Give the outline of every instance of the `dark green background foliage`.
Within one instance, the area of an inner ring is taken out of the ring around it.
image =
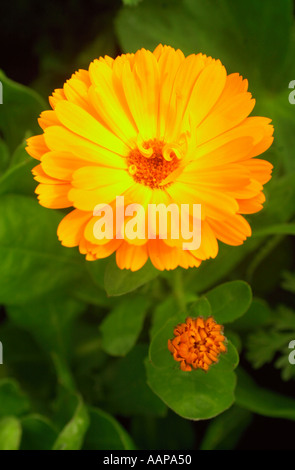
[[[295,33],[292,0],[127,0],[55,1],[22,0],[6,3],[0,19],[2,81],[5,101],[0,107],[0,298],[1,309],[0,337],[3,347],[4,362],[0,367],[0,449],[182,449],[291,448],[294,433],[295,407],[294,387],[295,369],[288,361],[288,344],[295,336],[295,280],[294,267],[295,198],[295,106],[289,103],[289,82],[295,79]],[[273,178],[265,188],[267,200],[262,212],[249,217],[254,235],[241,247],[230,247],[220,244],[220,252],[216,260],[204,262],[200,268],[160,273],[149,263],[137,274],[117,269],[114,258],[87,263],[77,249],[62,248],[57,239],[56,228],[65,211],[48,210],[37,204],[31,170],[35,164],[24,150],[24,139],[39,130],[36,121],[40,111],[48,106],[46,97],[78,68],[86,68],[95,57],[134,51],[141,47],[152,49],[159,43],[181,48],[185,54],[202,52],[222,60],[229,73],[238,72],[249,79],[250,90],[257,101],[255,114],[271,117],[275,128],[275,143],[264,156],[274,164]],[[209,371],[181,372],[167,350],[167,341],[172,335],[174,326],[188,315],[212,315],[223,324],[229,341],[227,353]]]

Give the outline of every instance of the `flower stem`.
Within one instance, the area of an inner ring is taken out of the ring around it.
[[[180,269],[176,269],[173,273],[173,292],[180,310],[185,312],[186,311],[186,307],[185,296],[183,285],[182,271]]]

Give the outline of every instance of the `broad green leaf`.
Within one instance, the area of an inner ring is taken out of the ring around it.
[[[295,400],[291,398],[261,387],[255,384],[251,377],[241,368],[239,367],[237,371],[238,379],[236,391],[236,403],[240,406],[249,410],[255,413],[270,417],[289,419],[295,421]]]
[[[288,87],[290,82],[295,76],[289,69],[288,74],[283,80],[284,88],[282,92],[276,95],[270,97],[266,96],[264,101],[260,103],[260,106],[259,110],[272,119],[275,131],[275,136],[274,147],[279,157],[279,164],[283,164],[287,174],[295,171],[294,155],[293,151],[295,143],[294,129],[295,123],[295,105],[292,105],[289,101],[289,95],[291,91]],[[294,61],[294,52],[291,60]]]
[[[160,272],[154,267],[149,260],[140,270],[133,272],[126,269],[122,270],[118,268],[116,264],[115,259],[111,259],[108,264],[105,273],[104,284],[106,292],[110,296],[117,296],[125,294],[134,290],[145,284],[158,276]]]
[[[134,450],[135,447],[130,437],[125,430],[112,416],[97,408],[90,408],[89,411],[90,421],[90,425],[85,437],[83,449],[88,450]]]
[[[25,416],[25,417],[21,419],[22,437],[20,449],[23,450],[51,450],[54,443],[57,437],[57,432],[51,422],[45,417],[41,415],[35,414]]]
[[[116,26],[120,42],[125,52],[133,52],[142,47],[152,49],[160,43],[179,48],[186,54],[201,52],[221,60],[230,72],[238,72],[250,79],[250,83],[272,89],[284,86],[282,69],[286,72],[292,24],[292,0],[286,0],[280,3],[275,0],[220,0],[217,4],[215,0],[151,0],[143,2],[133,9],[126,7],[122,9],[117,19]]]
[[[71,284],[70,289],[70,295],[83,302],[100,307],[110,307],[116,303],[116,298],[108,297],[103,286],[103,280],[102,282],[102,286],[98,285],[93,279],[89,272],[86,272],[85,272],[82,278],[78,278],[77,282]],[[97,263],[93,262],[85,261],[87,269],[89,271],[89,267]]]
[[[7,417],[0,420],[0,450],[18,450],[20,444],[22,429],[19,420],[14,417]]]
[[[83,443],[85,434],[89,426],[89,417],[87,409],[80,395],[77,399],[77,406],[75,411],[70,421],[67,423],[58,436],[53,446],[53,450],[81,450]]]
[[[157,305],[153,312],[152,321],[152,325],[150,331],[151,336],[159,330],[166,322],[178,312],[179,308],[176,304],[174,295],[166,298],[163,302]],[[185,295],[185,304],[189,304],[196,301],[197,297],[193,294]],[[204,313],[200,313],[201,316]]]
[[[168,350],[168,339],[173,338],[173,331],[177,324],[183,323],[188,316],[196,317],[199,316],[207,317],[211,315],[211,307],[206,298],[202,298],[193,304],[186,315],[183,311],[173,315],[170,315],[170,319],[165,322],[159,329],[152,329],[152,339],[149,351],[149,356],[154,365],[158,367],[169,367],[175,363]]]
[[[252,301],[252,292],[249,284],[243,281],[232,281],[220,285],[205,294],[205,298],[210,302],[212,314],[218,323],[222,324],[231,322],[242,316],[246,312],[250,306]]]
[[[234,449],[240,439],[242,434],[251,422],[252,415],[249,411],[234,405],[234,406],[212,420],[208,426],[200,447],[201,450],[227,450]]]
[[[12,415],[19,416],[23,414],[29,410],[30,406],[29,400],[25,394],[21,391],[18,383],[14,379],[10,378],[0,380],[0,418],[6,416]]]
[[[85,304],[72,298],[55,292],[55,296],[53,299],[52,295],[46,295],[34,301],[20,305],[7,305],[7,313],[10,319],[17,325],[27,330],[32,333],[36,340],[46,352],[56,352],[62,355],[66,355],[69,349],[72,325],[75,319],[85,308]]]
[[[245,314],[241,317],[236,320],[231,326],[236,330],[240,331],[256,329],[266,323],[270,318],[272,313],[267,303],[262,299],[254,298],[251,305]]]
[[[45,108],[45,104],[36,92],[7,78],[4,73],[0,70],[0,80],[3,86],[3,104],[1,105],[0,120],[0,129],[11,150],[15,149],[25,137],[28,130],[34,133],[40,134],[41,130],[38,125],[37,119],[41,111]]]
[[[144,360],[148,353],[148,349],[146,345],[138,344],[132,350],[126,357],[118,361],[112,368],[112,377],[107,381],[105,386],[107,391],[106,401],[108,406],[113,413],[125,416],[143,415],[150,416],[156,415],[163,416],[166,411],[166,407],[160,399],[154,395],[146,383],[146,377],[144,364]]]
[[[110,261],[108,258],[107,258],[89,262],[89,260],[86,264],[87,269],[94,283],[102,289],[104,289],[104,284],[105,272],[106,268]]]
[[[146,360],[147,382],[156,395],[158,395],[169,408],[184,418],[193,420],[208,419],[213,417],[219,414],[231,406],[234,401],[234,391],[236,383],[236,378],[233,370],[236,366],[238,362],[238,356],[234,347],[228,342],[228,350],[226,354],[221,355],[218,364],[212,365],[207,373],[199,369],[195,371],[185,372],[181,371],[178,364],[171,358],[172,365],[160,368],[154,365],[150,360]]]
[[[129,296],[122,299],[112,311],[107,316],[101,324],[100,329],[102,336],[102,346],[105,352],[111,355],[118,356],[126,355],[134,345],[142,328],[144,319],[146,314],[149,303],[147,299],[141,296],[130,297]]]
[[[0,289],[0,302],[6,304],[22,304],[55,288],[60,287],[82,275],[82,268],[78,254],[70,249],[62,247],[57,238],[56,232],[58,224],[61,219],[61,214],[56,211],[43,208],[34,200],[25,196],[7,195],[0,198],[0,256],[1,260],[0,271],[1,282]]]
[[[4,194],[22,194],[32,196],[34,196],[34,191],[36,187],[36,182],[33,178],[31,171],[36,165],[36,161],[35,161],[29,156],[25,150],[25,145],[21,144],[16,150],[12,158],[11,164],[4,174],[2,174],[0,178],[0,197]]]
[[[175,326],[186,319],[182,312],[170,320],[154,335],[150,345],[149,356],[145,363],[147,372],[147,382],[156,395],[160,397],[168,407],[181,416],[185,418],[195,420],[212,418],[231,406],[234,400],[234,390],[236,382],[235,375],[233,369],[238,365],[238,355],[236,350],[232,344],[228,341],[227,348],[227,352],[220,355],[218,363],[212,365],[207,373],[200,369],[187,372],[180,371],[179,364],[173,358],[168,349],[168,339],[173,338],[173,331]]]

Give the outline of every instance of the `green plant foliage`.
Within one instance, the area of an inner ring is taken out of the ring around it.
[[[286,65],[292,26],[292,1],[286,0],[280,4],[275,0],[247,1],[223,0],[217,3],[213,0],[204,1],[200,0],[160,0],[151,0],[142,3],[134,10],[126,8],[122,10],[117,21],[117,29],[121,43],[126,51],[135,51],[141,47],[152,49],[160,43],[167,44],[180,49],[186,54],[194,53],[200,51],[209,55],[220,58],[227,66],[231,72],[238,70],[242,74],[251,74],[253,81],[271,88],[282,86],[282,70]],[[274,31],[274,23],[277,27]]]
[[[103,321],[100,328],[102,336],[102,347],[108,354],[116,356],[122,356],[127,354],[135,344],[141,330],[148,305],[148,300],[140,296],[136,296],[134,297],[127,297],[120,302],[109,314]]]
[[[236,392],[236,401],[238,405],[253,412],[270,417],[283,418],[291,420],[295,420],[295,400],[286,396],[276,393],[264,388],[257,386],[253,380],[248,375],[245,371],[239,368],[238,373],[238,382]]]
[[[20,450],[51,450],[57,438],[57,432],[53,425],[47,418],[41,415],[34,414],[23,417],[21,421],[22,437]]]
[[[45,103],[36,92],[19,84],[14,82],[6,77],[3,71],[0,71],[0,80],[2,83],[4,91],[3,94],[3,104],[1,105],[0,122],[0,128],[10,149],[13,150],[18,146],[25,137],[28,131],[32,133],[40,133],[40,129],[37,123],[36,118],[45,107]]]
[[[87,410],[85,405],[82,400],[82,398],[77,396],[77,405],[73,415],[70,420],[61,431],[53,445],[53,450],[78,450],[82,448],[84,436],[89,426],[89,418]]]
[[[183,417],[196,420],[212,418],[229,407],[234,401],[235,376],[233,369],[238,365],[238,356],[237,352],[232,344],[228,343],[226,353],[221,355],[218,363],[211,366],[208,372],[201,370],[189,372],[184,372],[179,369],[179,364],[174,361],[168,349],[168,339],[173,338],[173,330],[176,324],[183,322],[185,318],[182,313],[171,318],[152,338],[149,353],[149,359],[146,360],[147,379],[150,387],[164,402],[178,414]],[[204,306],[203,302],[199,301],[199,312]],[[198,308],[197,306],[194,311],[197,312]],[[220,391],[217,395],[215,390]]]
[[[9,378],[0,380],[0,417],[11,416],[9,415],[19,416],[28,411],[30,407],[30,403],[27,397],[20,389],[19,384],[14,380]]]
[[[247,311],[251,304],[252,300],[252,294],[250,286],[246,283],[242,281],[233,281],[221,285],[206,293],[206,298],[209,302],[212,314],[218,323],[228,323],[233,321],[242,316]]]
[[[153,416],[161,416],[165,415],[167,409],[165,405],[150,389],[147,385],[144,362],[148,352],[147,346],[143,344],[137,344],[125,358],[119,361],[113,368],[112,378],[106,384],[107,389],[106,398],[107,404],[112,412],[125,416],[134,416],[138,415]]]
[[[171,358],[171,364],[164,367],[161,360],[161,367],[147,359],[146,363],[147,377],[148,383],[152,390],[176,413],[185,418],[194,420],[207,419],[212,418],[231,406],[234,401],[234,390],[236,382],[235,375],[233,371],[238,362],[238,356],[234,347],[228,342],[228,349],[227,353],[221,356],[219,362],[210,368],[206,374],[203,370],[198,370],[193,373],[180,371]],[[153,342],[151,345],[151,352],[153,349]]]
[[[0,450],[18,450],[19,448],[21,437],[21,431],[22,433],[21,426],[19,420],[14,417],[7,417],[0,420]]]
[[[113,450],[133,450],[135,447],[130,437],[119,423],[110,415],[97,408],[90,408],[89,412],[90,418],[90,425],[86,435],[83,449],[87,450],[101,450],[106,449]]]
[[[211,421],[207,428],[206,433],[200,447],[201,450],[229,450],[234,448],[240,439],[244,431],[249,425],[251,422],[251,413],[247,410],[235,405]]]
[[[258,445],[251,434],[258,418],[264,424],[268,448],[286,448],[293,433],[281,431],[287,422],[295,420],[294,384],[295,366],[290,360],[295,332],[295,281],[294,246],[295,224],[295,105],[291,103],[289,83],[295,79],[294,1],[284,0],[96,0],[91,10],[82,2],[68,2],[66,16],[60,1],[47,2],[37,11],[33,0],[7,4],[0,21],[3,44],[9,44],[9,58],[5,46],[1,52],[0,84],[3,88],[3,105],[0,98],[0,450],[134,450],[138,449],[207,450],[239,449]],[[273,163],[273,176],[264,189],[266,200],[260,213],[246,215],[253,232],[242,246],[229,246],[219,242],[217,258],[204,261],[199,268],[159,271],[149,261],[137,272],[118,269],[115,255],[95,261],[87,261],[77,248],[63,248],[57,236],[57,226],[70,209],[50,210],[38,204],[32,170],[39,162],[26,154],[26,139],[42,132],[38,124],[39,113],[49,108],[48,97],[79,69],[86,69],[95,58],[136,51],[142,47],[152,50],[160,43],[181,49],[185,55],[202,53],[221,60],[228,73],[238,73],[249,80],[249,89],[256,101],[253,115],[270,117],[274,126],[274,144],[260,157]],[[228,348],[208,370],[182,372],[168,349],[168,342],[178,324],[197,316],[212,317],[224,327]],[[18,37],[16,49],[12,37]]]
[[[290,363],[288,357],[291,351],[288,344],[295,338],[295,318],[294,311],[283,306],[280,306],[277,311],[272,313],[271,317],[258,329],[248,335],[246,347],[247,347],[247,358],[252,364],[254,368],[261,368],[264,364],[272,362],[279,352],[280,356],[273,365],[282,370],[282,377],[284,380],[288,380],[294,376],[294,369]]]
[[[64,250],[57,240],[56,229],[62,215],[54,211],[48,211],[40,206],[32,198],[15,195],[6,195],[0,198],[0,248],[1,258],[0,275],[2,280],[0,288],[0,299],[3,304],[21,304],[75,279],[76,271],[82,265],[71,250]],[[46,269],[42,268],[46,263]]]
[[[159,271],[150,263],[152,262],[147,262],[141,270],[134,272],[127,270],[121,271],[117,266],[114,259],[109,262],[105,271],[104,285],[106,291],[109,296],[117,296],[125,294],[133,291],[141,286],[146,283],[150,281],[159,275]]]

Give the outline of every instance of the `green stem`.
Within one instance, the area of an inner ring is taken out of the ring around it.
[[[173,292],[180,310],[186,312],[185,291],[184,293],[183,283],[182,272],[180,269],[176,269],[173,274]]]

